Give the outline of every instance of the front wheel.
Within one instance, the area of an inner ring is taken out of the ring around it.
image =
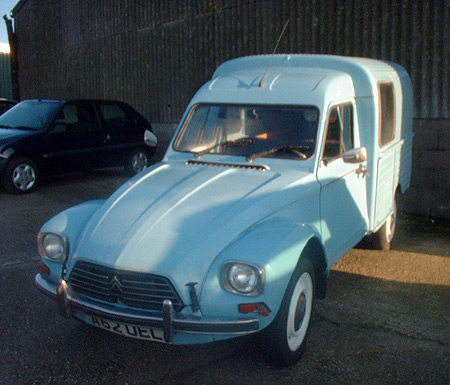
[[[125,167],[125,171],[130,175],[134,175],[144,170],[150,163],[150,158],[148,154],[144,149],[139,148],[132,151],[129,155],[126,162]]]
[[[297,267],[285,293],[279,312],[272,323],[263,333],[264,340],[263,345],[266,349],[270,361],[277,366],[288,366],[296,362],[301,356],[305,350],[312,314],[314,301],[315,279],[314,269],[312,263],[307,259],[303,257]]]
[[[5,170],[3,183],[5,188],[9,193],[16,194],[21,194],[31,192],[37,185],[39,178],[39,172],[35,162],[30,159],[23,157],[11,159]]]

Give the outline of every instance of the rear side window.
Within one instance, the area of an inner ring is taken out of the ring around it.
[[[395,101],[394,88],[392,82],[383,82],[378,84],[380,103],[380,121],[379,138],[379,142],[380,148],[391,142],[395,136]]]
[[[98,105],[104,120],[105,127],[109,129],[114,129],[125,128],[131,126],[133,121],[124,109],[119,105],[111,103],[102,103]]]

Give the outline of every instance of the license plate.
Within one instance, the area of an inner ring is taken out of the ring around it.
[[[121,323],[113,321],[106,320],[95,316],[90,316],[91,322],[92,325],[105,330],[118,334],[133,338],[155,341],[164,342],[163,335],[163,330],[145,327],[126,324]]]

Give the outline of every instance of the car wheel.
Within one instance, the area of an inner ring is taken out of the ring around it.
[[[394,197],[393,206],[393,213],[388,217],[386,221],[383,225],[377,232],[373,234],[372,243],[373,248],[377,250],[390,250],[392,242],[394,238],[397,222],[397,209],[396,200]]]
[[[293,275],[286,291],[279,311],[273,322],[263,333],[263,343],[270,362],[278,366],[288,366],[294,363],[300,358],[304,351],[309,333],[314,301],[315,279],[314,269],[312,263],[306,258],[302,258]]]
[[[147,152],[140,148],[136,149],[129,154],[125,167],[125,171],[130,175],[134,175],[144,170],[150,163],[150,158]]]
[[[3,183],[5,188],[9,193],[20,194],[31,192],[35,188],[38,183],[39,177],[39,172],[35,162],[30,159],[23,157],[17,158],[10,161],[5,170],[4,180]]]

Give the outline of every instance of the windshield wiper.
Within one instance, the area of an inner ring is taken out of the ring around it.
[[[203,150],[196,152],[195,153],[195,157],[198,158],[212,151],[217,148],[222,146],[229,147],[233,147],[249,145],[253,143],[254,141],[253,139],[245,138],[241,138],[236,140],[216,143],[216,144]]]
[[[291,152],[296,154],[303,159],[307,159],[307,155],[302,152],[302,150],[309,150],[312,148],[309,146],[282,146],[284,147],[275,148],[260,152],[249,155],[246,159],[250,162],[258,158],[262,157],[278,152]]]
[[[10,129],[13,128],[13,127],[5,125],[0,125],[0,128]]]

